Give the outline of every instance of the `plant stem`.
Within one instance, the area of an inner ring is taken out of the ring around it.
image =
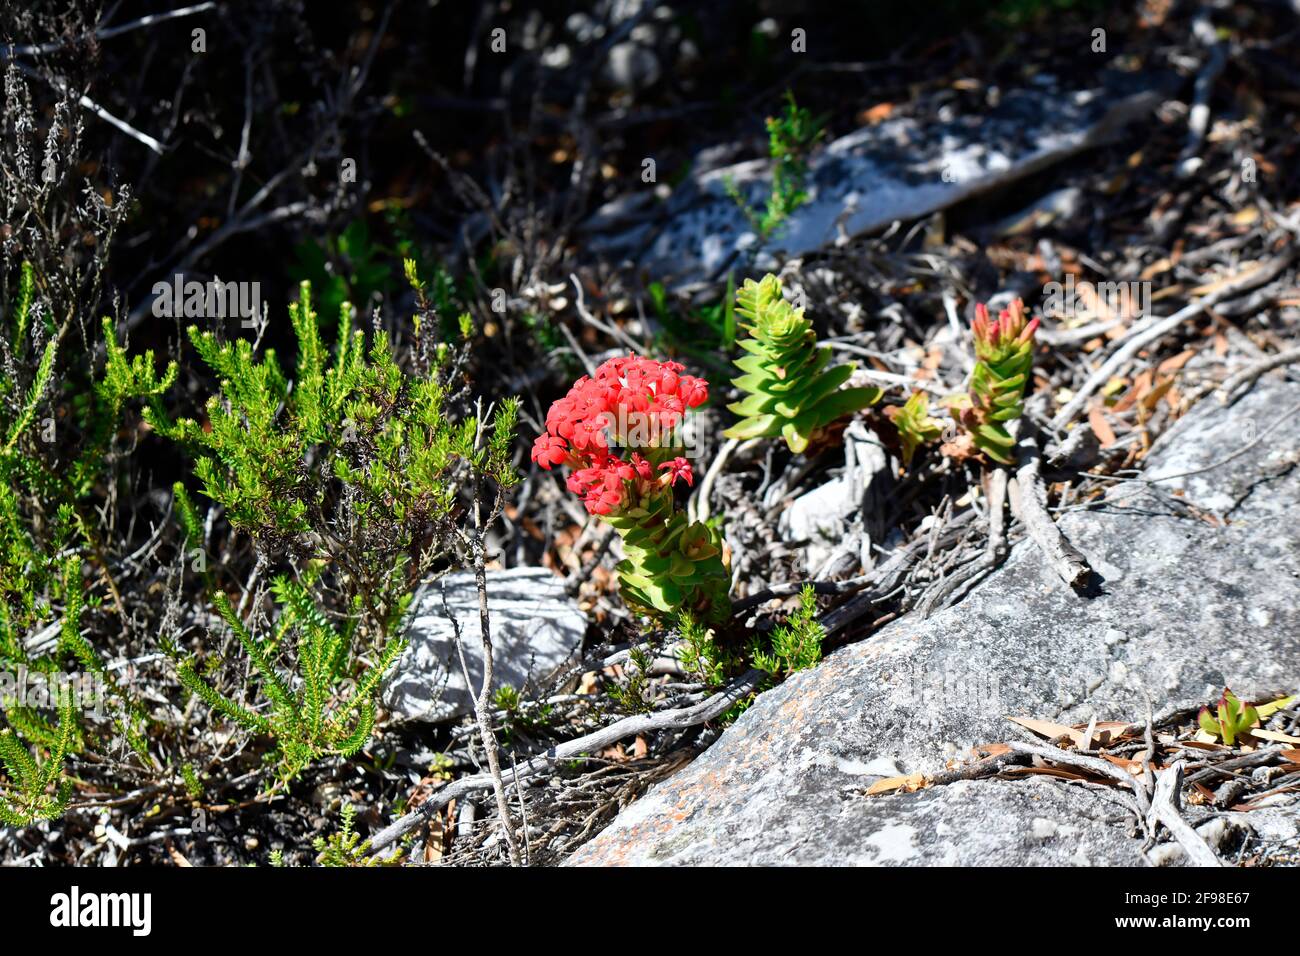
[[[473,559],[479,602],[480,625],[484,667],[482,685],[475,699],[475,713],[492,780],[503,833],[511,865],[518,866],[520,861],[504,787],[496,738],[491,726],[489,706],[494,666],[486,579],[484,535],[485,529],[481,508],[482,480],[476,475],[473,486],[474,552]],[[498,509],[500,504],[498,492]]]

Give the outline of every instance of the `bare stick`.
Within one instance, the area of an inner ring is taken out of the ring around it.
[[[1079,388],[1072,399],[1061,410],[1052,422],[1052,428],[1059,432],[1082,411],[1093,394],[1129,363],[1138,352],[1213,305],[1271,281],[1287,267],[1294,257],[1294,252],[1289,250],[1264,266],[1185,307],[1171,316],[1161,319],[1153,317],[1135,326],[1118,350],[1097,369]]]
[[[740,440],[732,438],[726,441],[721,447],[700,483],[695,494],[687,501],[688,519],[695,521],[704,521],[709,517],[710,511],[709,499],[714,482],[733,454],[741,445]],[[758,441],[754,439],[745,443],[748,447]]]
[[[1183,849],[1194,866],[1205,867],[1223,867],[1223,863],[1200,835],[1182,818],[1177,805],[1183,779],[1183,762],[1179,760],[1158,775],[1156,787],[1147,816],[1147,829],[1153,832],[1157,821],[1165,826]]]
[[[1020,442],[1019,449],[1021,463],[1016,475],[1010,482],[1009,487],[1012,510],[1055,572],[1069,587],[1074,588],[1086,581],[1092,570],[1086,559],[1064,536],[1046,510],[1046,492],[1039,474],[1041,459],[1036,442],[1031,434]]]
[[[474,526],[473,552],[475,575],[479,601],[480,631],[483,655],[483,682],[474,702],[474,709],[500,815],[502,830],[511,864],[517,867],[520,862],[502,776],[496,738],[490,722],[490,699],[494,667],[486,577],[485,523],[482,514],[482,478],[475,475],[472,510]],[[484,418],[480,406],[478,417],[480,439]],[[498,490],[498,510],[500,506],[500,491]]]
[[[1045,745],[1011,741],[1007,744],[1013,751],[1039,757],[1045,761],[1058,763],[1084,769],[1117,782],[1133,792],[1140,812],[1140,821],[1145,827],[1150,808],[1149,799],[1144,786],[1136,777],[1106,760]]]
[[[161,13],[147,15],[120,25],[96,29],[93,34],[97,39],[102,40],[173,19],[184,17],[214,9],[216,2],[205,2],[199,4]],[[65,42],[32,45],[13,45],[0,47],[0,56],[7,58],[18,56],[35,56],[57,52],[65,47]]]
[[[1273,355],[1236,373],[1225,381],[1216,392],[1222,404],[1229,404],[1237,392],[1271,370],[1291,364],[1300,363],[1300,346]]]
[[[45,76],[21,64],[15,64],[21,73],[30,77],[44,81],[62,93],[76,96],[80,105],[159,155],[164,154],[165,146],[153,137],[137,129],[104,108],[84,94],[70,90],[68,84],[57,77]]]
[[[1008,486],[1008,473],[1004,468],[998,467],[990,474],[988,487],[989,535],[987,554],[992,560],[999,560],[1004,556],[1006,549],[1005,508]]]
[[[1176,168],[1179,175],[1183,177],[1191,176],[1201,168],[1202,161],[1198,154],[1206,134],[1210,117],[1210,97],[1215,83],[1227,63],[1226,45],[1218,39],[1207,10],[1202,10],[1196,16],[1193,23],[1193,34],[1208,50],[1207,59],[1195,81],[1193,104],[1189,113],[1187,141]]]
[[[630,716],[585,736],[559,744],[519,765],[516,772],[521,780],[553,766],[557,762],[597,752],[626,738],[662,730],[687,728],[713,720],[756,689],[766,676],[765,672],[752,668],[722,691],[694,705],[650,714]],[[474,792],[493,788],[494,782],[490,774],[483,773],[459,779],[438,790],[415,811],[402,817],[377,834],[371,841],[372,851],[381,850],[395,842],[425,819],[452,801]]]

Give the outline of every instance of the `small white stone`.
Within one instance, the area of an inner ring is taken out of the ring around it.
[[[901,775],[905,772],[901,763],[897,757],[887,756],[879,756],[866,763],[858,760],[842,759],[837,762],[837,768],[843,773],[851,775],[889,777]]]
[[[1042,840],[1047,840],[1057,835],[1058,827],[1054,821],[1040,817],[1035,817],[1032,822],[1031,827],[1031,834],[1035,839]]]
[[[1175,842],[1161,844],[1149,851],[1148,858],[1154,866],[1168,866],[1180,862],[1185,858],[1185,854],[1181,846]]]
[[[901,824],[890,824],[867,838],[865,842],[877,850],[876,863],[892,862],[906,862],[916,856],[915,841],[916,829],[910,826]]]

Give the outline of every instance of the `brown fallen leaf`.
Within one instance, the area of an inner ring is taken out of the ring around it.
[[[1168,375],[1181,369],[1197,352],[1192,349],[1187,349],[1182,352],[1172,357],[1161,362],[1157,367],[1157,371],[1162,375]]]
[[[1137,760],[1122,757],[1102,752],[1101,757],[1111,763],[1122,768],[1134,776],[1140,776],[1145,770],[1143,763]]]
[[[1161,398],[1165,396],[1173,386],[1174,382],[1174,378],[1170,377],[1158,381],[1156,385],[1140,399],[1140,403],[1143,409],[1147,411],[1152,411]]]
[[[1300,744],[1300,737],[1289,735],[1283,732],[1260,729],[1251,729],[1250,734],[1255,737],[1275,742],[1294,744]]]
[[[1089,412],[1089,422],[1100,443],[1100,447],[1104,449],[1110,448],[1117,440],[1117,436],[1107,420],[1104,412],[1099,405],[1093,405]]]
[[[922,772],[907,775],[885,778],[875,782],[866,789],[866,795],[877,795],[902,790],[906,792],[914,792],[928,786],[928,780]]]
[[[1063,736],[1068,737],[1077,747],[1086,748],[1085,736],[1089,725],[1080,725],[1072,727],[1041,720],[1008,716],[1005,718],[1050,740]],[[1098,721],[1093,728],[1093,737],[1098,746],[1105,746],[1122,736],[1132,726],[1124,722],[1108,721]]]
[[[1098,777],[1069,768],[1053,766],[1006,767],[1002,772],[1002,776],[1011,778],[1031,776],[1049,776],[1061,779],[1078,782],[1101,782],[1116,783],[1109,778]]]
[[[1249,811],[1265,805],[1264,798],[1241,804],[1236,805],[1231,808],[1235,811]],[[1271,798],[1283,793],[1288,793],[1300,790],[1300,784],[1278,788],[1267,796]]]

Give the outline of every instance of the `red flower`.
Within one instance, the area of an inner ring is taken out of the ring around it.
[[[637,476],[644,480],[649,481],[653,475],[651,464],[638,453],[634,452],[632,455],[632,466],[635,470]]]
[[[548,470],[554,465],[563,463],[568,458],[568,450],[566,442],[560,437],[549,434],[542,434],[535,440],[531,454],[531,459],[544,469]]]
[[[680,478],[684,479],[688,486],[693,485],[693,474],[692,467],[689,461],[681,456],[659,466],[660,470],[668,470],[668,483],[673,484]]]
[[[708,396],[707,388],[708,382],[701,378],[690,376],[683,376],[679,383],[678,392],[686,406],[693,408],[697,407],[706,401]]]
[[[546,433],[534,442],[531,459],[544,469],[566,462],[575,469],[566,482],[570,490],[581,496],[589,513],[608,514],[665,483],[670,485],[680,478],[693,483],[691,465],[682,457],[658,466],[668,473],[656,481],[654,465],[636,450],[671,446],[671,433],[680,426],[686,412],[708,400],[707,381],[684,373],[684,365],[627,355],[611,359],[602,364],[591,377],[581,376],[564,397],[553,403],[546,416]],[[627,462],[609,453],[612,443],[633,449]]]

